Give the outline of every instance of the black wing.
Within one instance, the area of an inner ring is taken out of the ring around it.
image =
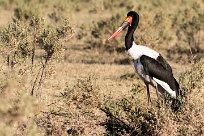
[[[173,90],[178,91],[179,87],[178,83],[173,76],[172,70],[170,66],[162,57],[158,60],[156,60],[150,57],[144,55],[140,57],[140,60],[142,64],[144,67],[145,72],[147,72],[152,78],[154,77],[158,79],[167,83]]]
[[[163,66],[166,70],[172,73],[172,69],[165,59],[160,55],[159,55],[156,60],[157,60],[157,62]]]

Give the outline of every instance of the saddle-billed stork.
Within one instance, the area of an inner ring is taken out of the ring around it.
[[[146,86],[147,91],[148,105],[150,105],[151,101],[149,89],[149,85],[152,85],[155,89],[156,87],[156,93],[159,101],[158,92],[158,91],[163,94],[167,92],[171,96],[176,99],[179,94],[179,85],[175,78],[174,77],[172,72],[172,68],[170,66],[158,52],[154,51],[154,50],[142,45],[137,45],[134,41],[133,35],[138,25],[139,21],[139,16],[136,12],[132,11],[128,12],[127,17],[120,27],[107,39],[109,40],[115,37],[121,33],[124,29],[128,27],[128,29],[127,33],[125,37],[125,47],[129,54],[133,59],[135,69],[139,76],[144,82]]]

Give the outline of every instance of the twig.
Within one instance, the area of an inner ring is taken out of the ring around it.
[[[38,78],[40,74],[41,69],[40,71],[41,68],[40,68],[36,77],[34,83],[32,87],[31,94],[33,96],[35,88],[37,81]]]

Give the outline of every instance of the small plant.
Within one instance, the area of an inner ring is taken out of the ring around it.
[[[144,87],[140,85],[140,83],[136,84],[135,83],[129,93],[132,95],[130,97],[115,100],[115,101],[107,99],[104,104],[104,105],[101,109],[106,115],[106,120],[100,124],[106,128],[106,135],[128,135],[132,136],[137,135],[156,135],[158,130],[157,125],[157,118],[155,112],[157,112],[153,109],[148,110],[142,106],[144,104],[145,106],[146,102],[140,100],[140,98],[144,96],[142,96]]]
[[[105,126],[106,130],[106,135],[128,135],[132,136],[137,135],[141,136],[144,135],[156,135],[157,133],[157,119],[155,113],[154,114],[152,110],[147,111],[143,109],[138,106],[135,106],[133,103],[126,99],[122,99],[115,102],[117,103],[111,104],[111,107],[100,108],[105,114],[106,112],[107,119],[103,122],[100,124],[103,126]]]
[[[50,105],[50,109],[46,111],[44,111],[38,116],[36,121],[37,125],[43,129],[47,134],[52,135],[60,135],[64,134],[83,135],[90,134],[96,130],[90,130],[89,127],[97,125],[99,117],[95,112],[101,104],[100,101],[98,93],[98,88],[95,82],[94,78],[88,77],[89,78],[77,80],[79,81],[73,86],[72,87],[68,86],[58,95],[55,97],[55,101]]]

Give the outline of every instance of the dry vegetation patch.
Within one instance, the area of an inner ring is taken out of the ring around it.
[[[45,130],[47,136],[48,135],[91,135],[95,134],[102,135],[103,133],[102,129],[104,128],[100,127],[99,122],[103,119],[103,115],[99,110],[100,105],[101,107],[101,99],[99,93],[98,94],[99,89],[95,83],[94,79],[90,78],[79,80],[78,81],[75,85],[71,87],[67,86],[64,90],[55,96],[52,103],[48,105],[48,109],[37,116],[36,122],[38,126]]]

